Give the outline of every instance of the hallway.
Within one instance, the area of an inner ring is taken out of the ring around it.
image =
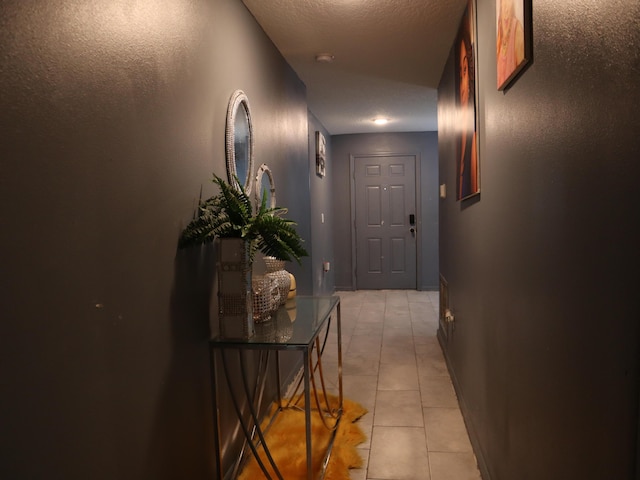
[[[410,290],[370,290],[352,292],[340,291],[342,314],[343,374],[344,393],[346,397],[359,402],[370,411],[360,421],[368,439],[360,448],[365,468],[351,470],[351,480],[480,480],[480,476],[454,391],[436,335],[438,323],[438,292],[422,292]],[[335,359],[328,356],[323,362],[327,368],[336,367]],[[324,355],[335,350],[328,348]]]

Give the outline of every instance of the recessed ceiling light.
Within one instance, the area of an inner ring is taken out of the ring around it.
[[[377,118],[373,120],[375,124],[379,125],[383,125],[387,123],[388,123],[389,120],[386,118]]]
[[[331,63],[335,58],[336,57],[332,54],[328,53],[319,53],[321,54],[317,54],[315,58],[317,62],[326,63]]]

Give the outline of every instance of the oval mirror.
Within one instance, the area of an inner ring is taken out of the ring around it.
[[[266,164],[262,164],[258,169],[255,180],[255,197],[258,208],[261,204],[263,198],[266,194],[266,204],[268,208],[276,208],[276,193],[274,181],[272,173],[268,166]]]
[[[237,89],[232,95],[228,106],[226,124],[226,158],[227,174],[229,183],[237,188],[241,185],[247,194],[251,193],[253,178],[253,139],[251,118],[248,99],[245,93]]]

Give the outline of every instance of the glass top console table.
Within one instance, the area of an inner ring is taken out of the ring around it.
[[[219,479],[236,478],[248,457],[254,456],[266,478],[284,480],[268,449],[268,443],[265,439],[269,428],[279,413],[288,408],[304,408],[307,479],[323,478],[331,453],[334,437],[341,419],[343,404],[341,326],[340,300],[338,296],[297,296],[279,309],[268,322],[256,324],[256,333],[249,339],[230,339],[215,337],[210,340],[210,357],[212,361],[212,396],[217,472]],[[241,455],[229,471],[224,471],[221,446],[219,394],[222,380],[223,376],[229,389],[234,411],[223,414],[236,416],[244,436],[244,441]],[[280,376],[280,355],[282,351],[299,352],[302,358],[302,374],[292,396],[283,399]],[[313,470],[311,423],[312,415],[319,415],[325,427],[332,432],[319,472]],[[328,343],[337,349],[337,399],[329,400],[322,365],[323,354]],[[276,382],[276,407],[269,423],[260,418],[268,373],[275,368]],[[259,352],[258,366],[248,367],[242,359],[242,351],[254,350]],[[237,354],[240,359],[240,378],[229,371],[229,355]],[[257,368],[255,379],[250,379],[246,371]],[[327,342],[333,327],[337,342]],[[268,358],[275,354],[275,365]],[[244,388],[233,388],[241,382]],[[333,324],[333,312],[335,312],[335,328]]]

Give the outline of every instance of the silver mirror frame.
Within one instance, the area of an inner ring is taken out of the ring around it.
[[[236,90],[231,96],[228,107],[227,112],[225,135],[226,162],[228,183],[239,190],[239,185],[236,179],[238,172],[235,156],[235,123],[238,113],[246,115],[248,126],[248,157],[247,174],[245,179],[238,179],[245,182],[243,187],[248,196],[251,193],[253,181],[253,161],[254,141],[252,124],[248,98],[242,90]]]
[[[270,198],[269,205],[266,206],[269,208],[276,208],[276,192],[274,180],[272,172],[268,166],[264,163],[258,168],[255,180],[255,198],[258,209],[261,204],[263,191],[262,190],[262,183],[263,177],[266,173],[270,186]]]

